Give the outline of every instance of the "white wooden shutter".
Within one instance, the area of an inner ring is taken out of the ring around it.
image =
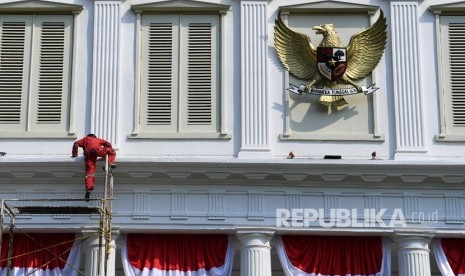
[[[4,15],[0,17],[0,82],[0,125],[4,130],[13,131],[26,131],[26,122],[28,95],[28,73],[29,69],[31,29],[32,17],[27,15],[23,16],[18,15],[14,16],[8,15]]]
[[[181,18],[181,56],[180,76],[181,80],[180,94],[181,102],[180,110],[181,116],[181,132],[217,132],[217,89],[218,67],[217,65],[219,44],[218,46],[219,19],[218,15],[183,15]]]
[[[442,61],[444,65],[443,71],[444,75],[444,93],[446,134],[455,134],[453,135],[465,134],[465,18],[453,16],[445,16],[441,17],[442,25],[441,30],[442,50]]]
[[[179,16],[165,15],[148,15],[143,17],[142,24],[142,42],[141,73],[141,124],[144,131],[153,132],[176,132],[178,122],[178,79],[179,53],[178,49],[179,39]]]
[[[73,20],[72,16],[61,15],[53,16],[54,15],[40,16],[36,15],[34,21],[33,60],[31,74],[31,112],[29,117],[31,130],[66,131],[68,104],[68,97],[70,86],[69,76],[70,72],[72,26]]]

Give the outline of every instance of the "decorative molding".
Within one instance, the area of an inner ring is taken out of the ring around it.
[[[150,217],[150,195],[147,193],[135,193],[134,196],[133,217],[133,219],[140,220],[148,220]]]
[[[404,207],[403,212],[405,216],[406,220],[407,219],[412,223],[419,223],[421,222],[412,215],[416,214],[418,215],[418,213],[420,210],[420,199],[415,197],[409,196],[404,196]]]
[[[464,182],[465,180],[465,176],[455,175],[445,175],[440,178],[446,183],[457,183],[459,184]]]
[[[446,223],[451,224],[462,224],[464,223],[463,210],[462,198],[458,197],[447,197],[445,198],[446,214]]]
[[[170,216],[172,220],[185,220],[187,219],[186,208],[186,194],[182,193],[172,193],[171,196],[171,214]]]
[[[224,200],[225,196],[222,194],[209,194],[208,197],[208,219],[211,220],[225,220],[225,204]]]
[[[380,210],[381,208],[381,201],[379,196],[371,196],[367,195],[366,197],[365,195],[365,208],[367,209],[371,209]]]
[[[322,175],[321,173],[321,178],[326,181],[337,182],[341,181],[348,175],[344,174],[327,174],[323,173]]]
[[[401,180],[406,183],[419,183],[423,182],[426,178],[428,176],[424,175],[403,175],[399,177],[401,178]]]
[[[335,209],[339,208],[339,196],[331,195],[324,195],[324,209],[325,213],[324,216],[325,220],[329,219],[331,214],[331,209]]]
[[[363,174],[359,176],[366,182],[382,182],[386,177],[386,175],[378,174]]]
[[[191,174],[191,172],[187,171],[167,171],[166,173],[170,178],[177,179],[187,179]]]
[[[18,178],[31,178],[35,176],[36,174],[36,172],[34,171],[11,171],[10,173],[13,177]]]
[[[301,181],[305,179],[308,175],[309,174],[303,173],[283,173],[283,176],[286,180],[291,181]]]
[[[249,194],[248,197],[248,212],[247,217],[248,215],[248,220],[264,220],[263,207],[263,200],[264,196],[260,194]]]
[[[302,196],[300,195],[286,195],[286,208],[289,210],[302,208]]]

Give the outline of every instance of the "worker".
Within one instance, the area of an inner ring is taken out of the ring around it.
[[[73,158],[77,157],[78,153],[78,147],[82,147],[85,159],[85,187],[86,191],[85,195],[85,199],[89,200],[91,191],[94,190],[94,185],[97,158],[101,156],[101,161],[107,154],[108,156],[109,168],[115,168],[116,166],[114,162],[116,155],[116,153],[112,147],[111,143],[103,139],[98,138],[93,134],[88,134],[87,136],[74,142],[72,153]]]

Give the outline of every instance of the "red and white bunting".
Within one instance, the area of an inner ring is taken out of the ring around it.
[[[432,241],[433,249],[437,264],[440,271],[443,276],[465,276],[465,239],[451,238],[445,238],[441,239],[435,239]]]
[[[234,252],[234,238],[227,235],[205,235],[161,234],[148,235],[144,234],[129,234],[123,238],[122,255],[123,264],[125,275],[135,276],[216,276],[231,275]]]
[[[22,234],[14,234],[13,249],[11,256],[11,267],[10,276],[74,276],[78,274],[74,268],[78,269],[80,264],[81,249],[80,245],[75,239],[75,234],[63,233],[44,233]],[[0,275],[7,275],[7,266],[9,243],[9,235],[3,235],[0,266]]]
[[[390,276],[390,251],[389,240],[378,237],[307,236],[299,235],[288,235],[284,236],[277,236],[276,239],[278,254],[286,276]]]

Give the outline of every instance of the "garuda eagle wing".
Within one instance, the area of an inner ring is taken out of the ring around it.
[[[287,70],[293,75],[299,79],[306,80],[312,79],[317,73],[317,53],[316,49],[312,44],[309,36],[294,31],[285,25],[281,18],[281,14],[278,14],[278,19],[275,20],[274,35],[275,48],[279,58]]]
[[[386,23],[386,19],[382,10],[380,10],[380,14],[378,19],[373,25],[352,36],[347,49],[347,67],[345,73],[350,79],[355,80],[366,77],[378,64],[383,54],[386,44],[387,38]]]

